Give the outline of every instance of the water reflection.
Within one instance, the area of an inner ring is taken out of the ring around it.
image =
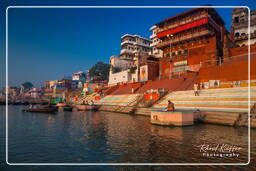
[[[143,163],[148,162],[157,163],[212,162],[247,162],[247,128],[236,128],[223,126],[207,125],[200,125],[178,128],[180,127],[165,127],[150,125],[148,117],[136,116],[116,113],[104,112],[59,112],[57,115],[25,113],[21,113],[19,107],[10,108],[9,121],[9,162],[16,162],[96,162],[94,163],[103,162],[128,162]],[[199,146],[203,143],[213,145],[225,143],[242,147],[239,158],[226,158],[206,157],[201,155]],[[252,149],[256,150],[256,145],[252,143]],[[252,130],[254,136],[256,131]]]

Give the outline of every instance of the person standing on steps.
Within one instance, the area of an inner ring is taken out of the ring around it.
[[[194,92],[195,96],[199,96],[198,84],[196,82],[194,85]]]

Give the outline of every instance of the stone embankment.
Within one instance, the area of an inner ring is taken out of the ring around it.
[[[150,105],[146,106],[140,104],[146,104],[143,99],[143,94],[134,94],[112,95],[107,95],[96,103],[102,106],[98,110],[107,111],[125,113],[149,116],[152,110],[160,110],[166,107],[169,99],[175,104],[175,108],[179,110],[189,111],[195,114],[195,119],[198,119],[205,123],[217,124],[233,126],[248,126],[246,124],[248,120],[248,87],[242,87],[240,88],[232,88],[210,89],[200,91],[199,96],[194,96],[194,92],[190,90],[184,91],[177,91],[171,92],[166,95],[159,100],[153,101]],[[251,87],[251,102],[250,106],[251,108],[255,102],[256,104],[256,87]],[[256,123],[255,108],[251,114],[251,127],[255,127]]]

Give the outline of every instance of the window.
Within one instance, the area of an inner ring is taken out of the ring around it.
[[[184,55],[187,56],[188,54],[188,50],[186,48],[184,51]]]
[[[237,16],[238,17],[234,17],[234,23],[239,23],[239,17]]]

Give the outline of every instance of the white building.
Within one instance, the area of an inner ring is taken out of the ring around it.
[[[164,57],[163,56],[163,51],[160,49],[156,48],[156,45],[161,42],[161,40],[157,38],[156,32],[158,28],[155,24],[154,26],[151,27],[150,30],[152,33],[150,37],[150,38],[152,41],[150,45],[151,49],[150,55],[152,55],[158,58]]]
[[[139,80],[139,71],[138,69],[140,61],[144,61],[142,60],[147,56],[148,56],[151,51],[151,49],[150,45],[152,41],[146,38],[136,35],[125,34],[125,35],[121,37],[121,46],[120,55],[118,56],[111,56],[110,61],[111,66],[109,76],[109,80],[108,85],[115,85],[119,83],[136,82],[140,81]]]
[[[41,88],[32,88],[31,91],[30,89],[28,93],[31,98],[38,98],[42,96],[43,94],[43,93]]]
[[[246,8],[235,8],[232,13],[232,31],[234,42],[237,46],[243,46],[248,45],[248,9]],[[252,10],[250,14],[251,15],[250,18],[250,44],[255,44],[256,42],[256,10]]]
[[[151,40],[142,37],[138,35],[134,35],[126,34],[125,35],[121,37],[121,45],[120,58],[123,59],[129,60],[133,60],[135,53],[145,54],[149,54],[151,50],[150,43],[151,45]]]
[[[81,81],[85,81],[85,74],[81,71],[82,72],[77,72],[73,74],[72,79],[72,80]]]
[[[83,85],[86,79],[85,73],[81,71],[82,72],[77,72],[72,75],[71,89],[82,88],[83,88]]]

